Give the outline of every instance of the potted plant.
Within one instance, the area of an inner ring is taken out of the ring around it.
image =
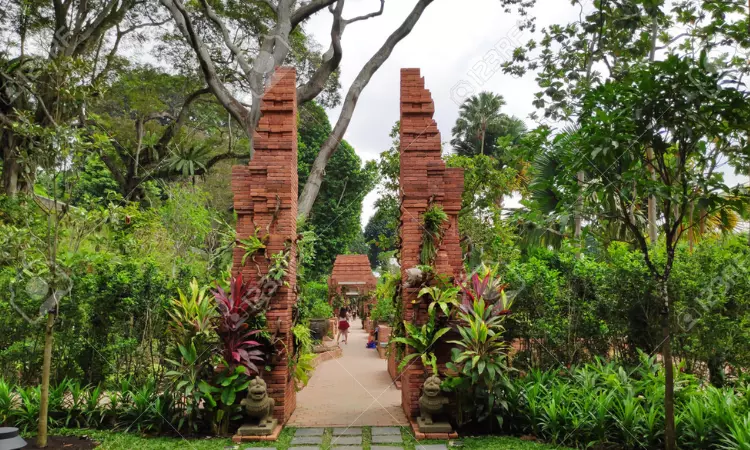
[[[313,339],[322,340],[328,331],[329,320],[333,315],[333,311],[330,305],[324,299],[316,299],[313,303],[310,309],[310,313],[309,326]]]

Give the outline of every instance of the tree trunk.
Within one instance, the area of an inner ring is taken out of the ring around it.
[[[47,429],[48,419],[49,397],[49,390],[51,366],[52,349],[53,341],[53,329],[55,318],[55,311],[50,311],[47,317],[47,321],[45,331],[45,341],[43,357],[43,367],[40,406],[38,428],[38,433],[36,442],[38,447],[43,448],[47,446]]]
[[[665,397],[664,401],[665,409],[665,450],[676,450],[676,438],[674,408],[674,373],[671,343],[671,310],[666,278],[658,281],[659,294],[663,303],[662,318],[662,333],[663,337],[662,352],[663,360],[665,371]]]
[[[480,151],[481,155],[484,155],[484,151],[486,132],[486,125],[483,124],[482,129],[480,144]]]
[[[332,132],[322,146],[311,168],[310,173],[298,200],[298,213],[300,217],[308,217],[323,181],[326,165],[343,138],[351,119],[360,95],[373,76],[390,56],[397,44],[409,35],[424,11],[434,0],[419,0],[402,24],[389,36],[381,47],[363,67],[349,89],[338,120]]]

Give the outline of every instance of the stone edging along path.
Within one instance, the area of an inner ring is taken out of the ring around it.
[[[297,428],[288,450],[361,450],[368,445],[371,450],[404,450],[404,439],[415,439],[409,433],[408,428],[394,427],[372,427],[369,431],[359,427],[337,427],[331,428],[316,427],[312,428]],[[446,444],[420,444],[415,441],[415,450],[447,450]]]

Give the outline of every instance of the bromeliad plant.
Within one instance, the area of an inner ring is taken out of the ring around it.
[[[253,300],[252,297],[256,290],[252,290],[243,282],[242,275],[237,276],[230,279],[230,290],[228,294],[220,285],[213,293],[219,310],[217,332],[222,342],[222,353],[225,361],[233,368],[239,366],[246,367],[248,375],[261,373],[257,365],[264,361],[264,352],[260,349],[262,345],[252,337],[262,332],[258,330],[251,330],[247,321],[266,309],[264,307],[268,299]]]
[[[436,310],[432,309],[428,311],[428,321],[419,328],[414,324],[404,321],[406,336],[402,337],[396,337],[391,341],[409,346],[413,352],[405,356],[398,367],[399,371],[403,370],[410,361],[419,357],[425,368],[431,367],[434,375],[438,374],[436,355],[431,351],[440,338],[450,330],[448,327],[440,328],[436,325]]]

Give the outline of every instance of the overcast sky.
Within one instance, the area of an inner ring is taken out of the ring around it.
[[[380,153],[390,146],[389,131],[399,117],[399,81],[401,68],[420,68],[436,105],[435,118],[445,143],[450,140],[450,131],[458,115],[458,106],[467,95],[485,90],[501,94],[507,103],[503,111],[526,120],[528,125],[534,126],[527,116],[535,110],[531,104],[537,87],[532,73],[519,79],[495,70],[499,65],[498,58],[507,58],[514,47],[526,42],[533,37],[529,31],[519,31],[516,25],[519,15],[504,13],[500,0],[435,0],[426,10],[411,34],[399,44],[386,63],[380,68],[362,94],[345,137],[363,160],[377,159]],[[346,92],[361,68],[412,10],[416,0],[386,0],[383,16],[350,25],[343,35],[343,59],[341,65],[342,96]],[[566,23],[577,19],[580,9],[563,0],[540,0],[534,10],[538,29],[553,23]],[[326,12],[313,17],[305,27],[326,49],[330,41],[331,15]],[[344,16],[349,18],[378,10],[380,0],[348,0]],[[362,218],[363,227],[374,212],[373,203],[378,195],[375,190],[365,198]],[[332,124],[336,122],[340,110],[328,110]],[[726,178],[732,185],[741,180],[733,175]],[[590,2],[585,7],[587,11],[593,8]]]

